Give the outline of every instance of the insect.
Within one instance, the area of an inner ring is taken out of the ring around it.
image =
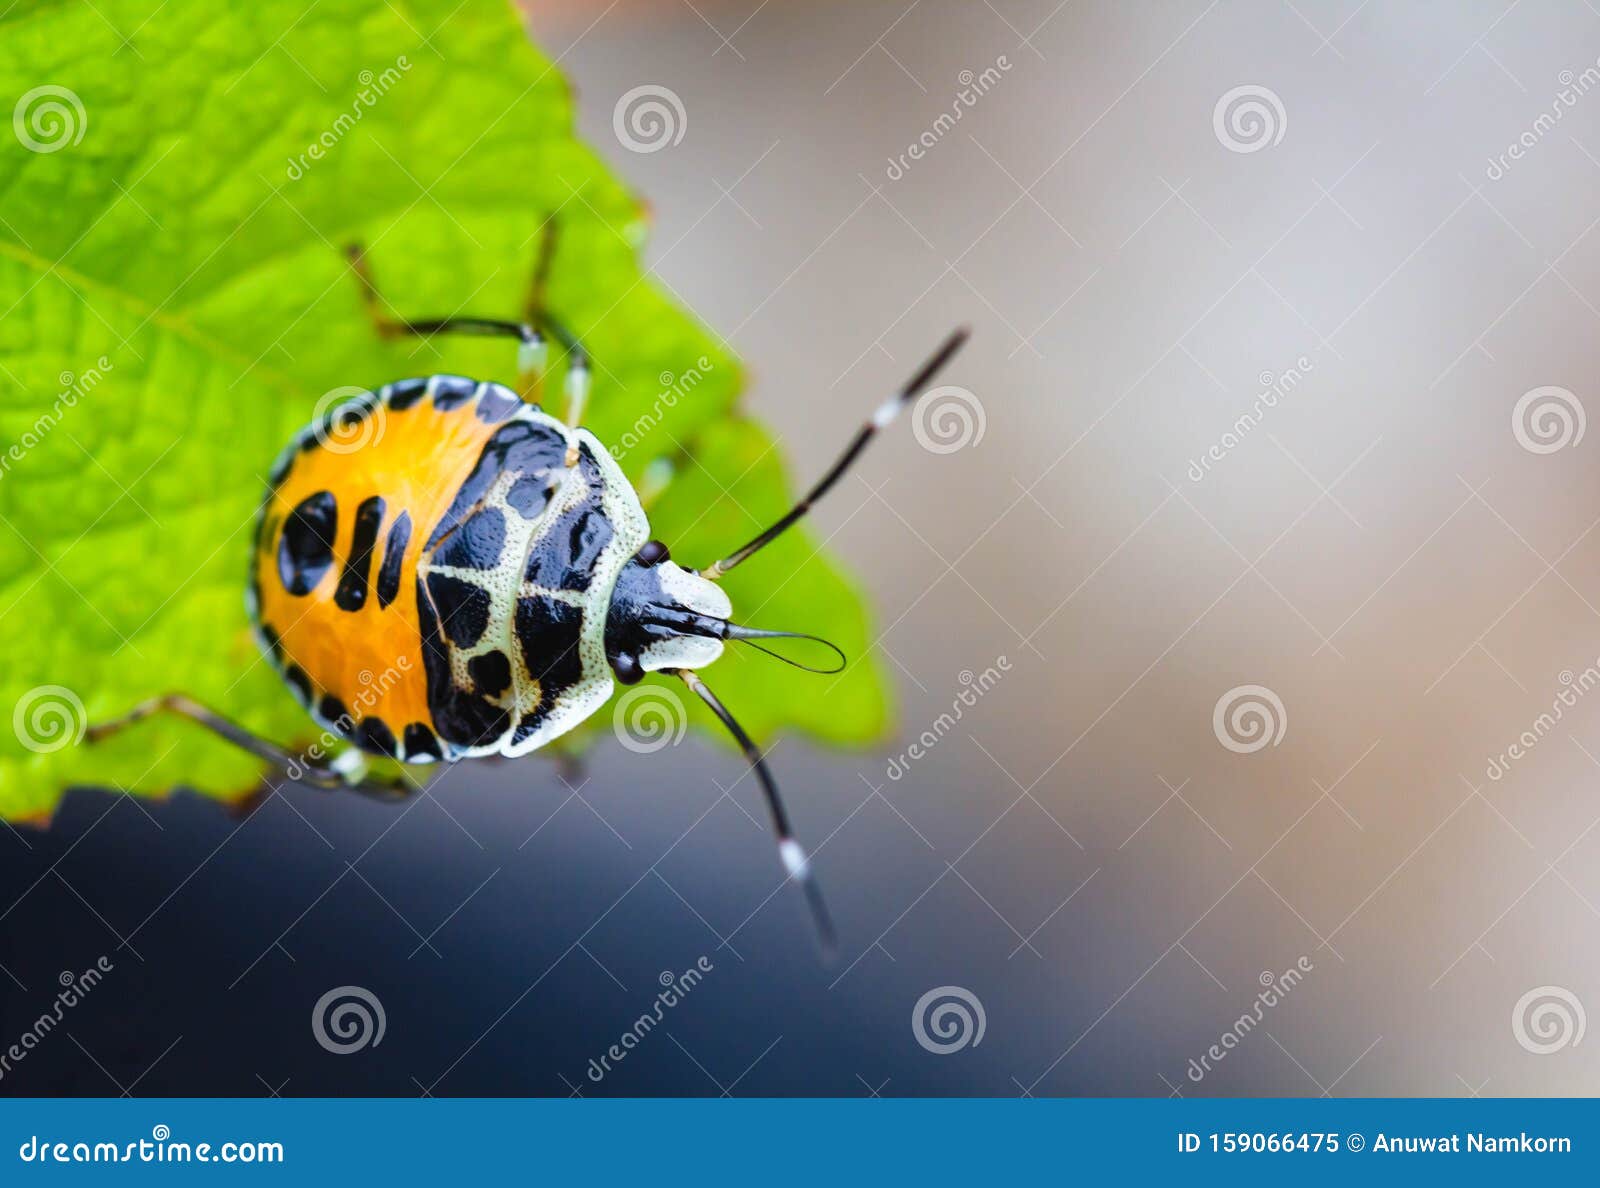
[[[729,730],[759,778],[787,876],[802,888],[825,948],[833,943],[828,913],[767,764],[751,738],[698,674],[732,641],[821,639],[734,623],[730,600],[717,581],[799,521],[959,348],[967,334],[959,329],[862,425],[833,465],[789,512],[732,553],[700,570],[680,566],[651,534],[643,503],[608,451],[580,423],[590,387],[588,357],[576,337],[544,310],[543,292],[553,237],[546,235],[521,321],[455,316],[412,320],[389,316],[359,246],[347,253],[376,332],[387,338],[455,333],[510,338],[518,344],[518,388],[444,374],[393,382],[340,403],[289,442],[272,469],[258,522],[247,601],[260,646],[314,720],[355,746],[326,761],[308,762],[181,693],[154,698],[87,732],[94,742],[159,711],[183,715],[308,784],[400,795],[407,785],[372,776],[362,751],[414,764],[528,754],[562,735],[603,707],[615,689],[658,671],[680,677]],[[551,339],[564,350],[565,417],[559,421],[539,408]]]

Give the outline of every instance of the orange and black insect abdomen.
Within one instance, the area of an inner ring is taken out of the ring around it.
[[[417,761],[446,757],[449,746],[436,736],[422,651],[416,570],[430,528],[440,520],[502,423],[523,407],[508,390],[453,377],[399,382],[342,408],[301,433],[278,460],[260,517],[252,576],[258,629],[264,646],[298,696],[323,726],[375,753]]]
[[[566,428],[499,385],[437,376],[394,384],[346,405],[299,435],[276,465],[259,525],[253,576],[255,612],[262,643],[300,700],[322,724],[374,753],[415,761],[531,750],[573,726],[610,696],[612,685],[603,642],[605,616],[618,571],[647,536],[648,527],[631,487],[589,434]]]

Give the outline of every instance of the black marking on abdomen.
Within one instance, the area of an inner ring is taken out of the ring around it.
[[[419,578],[416,595],[429,709],[439,738],[456,747],[477,748],[494,744],[511,729],[511,714],[478,694],[462,690],[452,679],[450,647],[441,631],[441,624]]]
[[[512,672],[508,656],[500,651],[490,651],[470,658],[466,667],[478,694],[488,697],[498,697],[511,685]]]
[[[446,565],[457,568],[490,571],[498,566],[504,547],[506,535],[505,516],[498,507],[484,507],[474,514],[431,556],[430,565]]]
[[[291,663],[285,667],[283,675],[286,681],[296,693],[302,705],[310,705],[312,687],[309,677],[298,665]]]
[[[583,609],[567,602],[544,596],[532,596],[517,600],[516,633],[521,644],[527,671],[546,688],[546,694],[552,698],[579,683],[583,675],[579,646],[583,621]]]
[[[496,424],[508,419],[516,413],[523,402],[512,394],[508,393],[494,385],[485,385],[484,390],[480,396],[476,410],[477,417],[488,424]]]
[[[388,534],[384,554],[377,581],[377,592],[380,608],[388,606],[398,595],[404,554],[409,542],[412,524],[408,511],[402,511],[393,523]]]
[[[333,728],[343,732],[348,730],[350,725],[347,716],[347,711],[342,701],[332,694],[324,694],[318,704],[318,711],[323,719]]]
[[[527,670],[540,684],[540,698],[537,706],[522,717],[513,738],[514,743],[524,740],[544,722],[560,696],[578,684],[584,676],[581,647],[584,612],[580,607],[546,596],[530,596],[518,600],[514,628]]]
[[[396,747],[396,740],[392,729],[380,717],[366,717],[356,724],[352,737],[360,748],[371,753],[394,758]]]
[[[290,595],[303,596],[315,588],[332,564],[338,512],[336,499],[331,491],[323,490],[313,494],[300,502],[285,520],[280,539],[277,562],[280,579]]]
[[[528,474],[522,477],[513,484],[506,497],[507,503],[526,519],[532,520],[540,514],[548,503],[554,487],[560,483],[554,476],[540,476]]]
[[[380,393],[391,412],[401,412],[407,410],[425,395],[427,388],[427,381],[424,377],[396,382],[385,386]]]
[[[404,729],[402,738],[404,750],[403,758],[413,761],[425,758],[443,759],[443,752],[438,739],[434,732],[426,724],[418,722],[407,725]]]
[[[425,550],[430,552],[481,504],[494,481],[508,468],[532,478],[539,486],[511,503],[525,518],[534,519],[548,503],[548,490],[542,485],[556,472],[563,471],[567,443],[564,435],[552,426],[518,420],[506,423],[496,430],[486,443],[472,472],[462,484],[451,504],[428,538]]]
[[[372,554],[385,511],[385,502],[381,496],[371,496],[360,504],[356,513],[351,550],[333,600],[340,609],[351,612],[360,610],[365,604],[369,586]]]
[[[613,539],[614,531],[603,509],[596,507],[579,507],[568,512],[542,536],[530,553],[525,573],[526,581],[545,588],[585,592],[589,587],[595,566],[605,548]]]
[[[427,595],[437,613],[439,624],[452,643],[459,648],[470,648],[478,642],[488,625],[491,608],[490,592],[480,587],[445,574],[429,574],[427,581]]]
[[[478,382],[465,377],[441,374],[432,377],[427,381],[432,392],[434,407],[440,411],[451,411],[462,406],[470,400],[478,387]]]
[[[579,471],[586,487],[582,502],[562,513],[561,518],[545,531],[530,552],[524,575],[526,580],[540,587],[582,592],[588,589],[601,554],[614,537],[614,530],[603,507],[603,478],[596,462],[585,445],[580,455]]]

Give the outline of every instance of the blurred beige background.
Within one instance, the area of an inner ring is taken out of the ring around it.
[[[1003,1092],[1581,1094],[1600,1089],[1600,1044],[1570,1042],[1600,997],[1600,696],[1583,696],[1600,648],[1600,438],[1576,433],[1593,388],[1600,295],[1600,95],[1600,16],[1583,5],[881,3],[531,4],[531,26],[577,84],[583,131],[655,205],[654,272],[743,355],[756,377],[747,404],[780,432],[801,475],[817,472],[851,424],[954,322],[977,330],[950,379],[977,398],[984,430],[967,448],[935,454],[899,426],[818,518],[872,592],[904,700],[898,752],[958,701],[963,679],[1008,658],[1012,670],[896,781],[883,758],[777,753],[809,833],[832,837],[819,860],[850,934],[839,993],[887,1031],[926,987],[967,986],[987,1008],[986,1075],[927,1056],[889,1087]],[[644,83],[682,100],[682,141],[641,154],[618,143],[613,107]],[[1239,686],[1264,686],[1282,739],[1246,754],[1219,743],[1213,711]],[[1256,1004],[1262,972],[1289,970],[1303,955],[1314,968],[1196,1085],[1188,1065]],[[1496,780],[1487,767],[1527,730],[1538,740]],[[993,68],[985,93],[964,106],[962,72]],[[932,129],[932,145],[895,175],[891,162]],[[1541,726],[1570,679],[1572,705]]]

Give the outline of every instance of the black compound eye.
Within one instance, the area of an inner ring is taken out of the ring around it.
[[[669,548],[659,540],[650,540],[639,549],[635,556],[639,563],[646,566],[655,566],[670,558]]]
[[[611,664],[619,682],[625,685],[632,685],[638,683],[643,677],[645,673],[637,657],[630,654],[622,653],[611,658]]]

